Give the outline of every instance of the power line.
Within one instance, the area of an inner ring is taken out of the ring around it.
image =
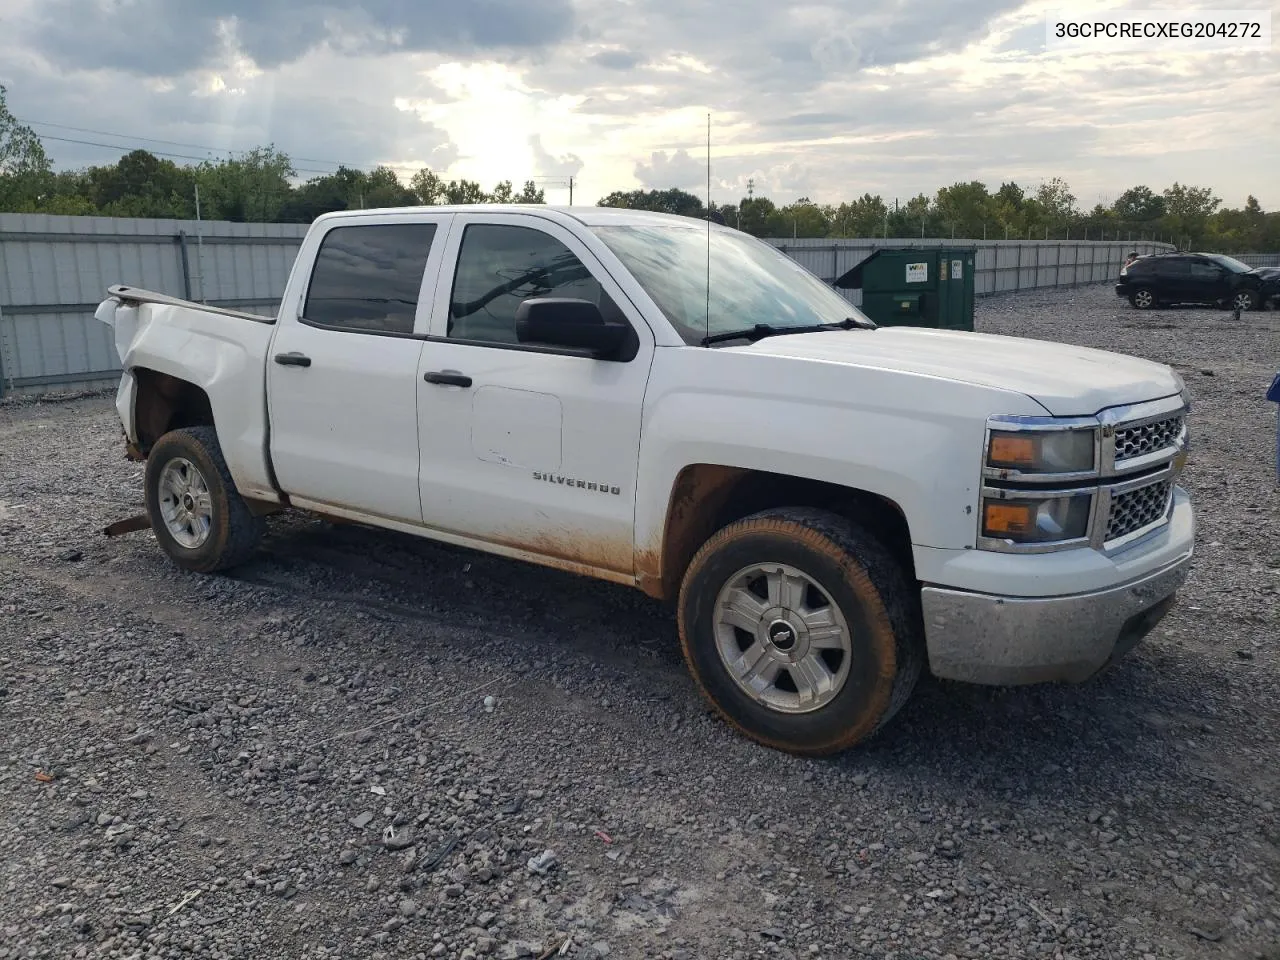
[[[205,150],[221,153],[247,153],[251,151],[218,148],[207,145],[173,141],[78,127],[43,121],[19,120],[17,122],[33,126],[44,126],[84,133],[113,137],[117,139],[155,143]],[[355,165],[342,162],[318,158],[296,157],[299,161],[341,166],[355,167]]]
[[[212,147],[206,144],[198,144],[160,139],[73,126],[44,121],[23,120],[15,118],[20,123],[36,127],[46,127],[115,138],[122,140],[161,144],[209,151],[220,154],[245,154],[251,151]],[[96,146],[107,146],[123,148],[116,145],[36,133],[43,139],[47,139]],[[315,163],[335,166],[357,168],[358,165],[320,158],[290,157],[305,163]],[[209,159],[205,157],[192,157],[184,154],[162,153],[158,151],[149,151],[158,155],[184,159]],[[329,173],[333,171],[309,170],[301,172]]]
[[[39,134],[40,139],[113,149],[125,153],[131,152],[135,147],[127,145],[103,143],[94,141]],[[214,159],[208,156],[198,156],[154,150],[147,150],[154,156],[176,159],[183,159],[201,161]],[[301,173],[331,174],[336,171],[310,168],[294,167],[295,171]]]

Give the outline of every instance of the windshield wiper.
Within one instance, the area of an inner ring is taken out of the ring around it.
[[[700,342],[703,347],[716,343],[744,339],[752,343],[771,336],[840,330],[867,329],[875,329],[874,323],[869,326],[852,318],[847,318],[841,322],[801,326],[775,326],[768,324],[758,324],[748,328],[705,336]]]

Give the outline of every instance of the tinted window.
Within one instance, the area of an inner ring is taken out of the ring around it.
[[[1148,259],[1138,259],[1129,264],[1127,268],[1127,273],[1132,275],[1135,274],[1149,274],[1155,272],[1155,262]]]
[[[1211,255],[1209,259],[1216,263],[1225,267],[1235,273],[1242,273],[1251,272],[1253,268],[1246,264],[1234,258],[1223,255]]]
[[[1203,281],[1216,281],[1222,278],[1223,269],[1211,263],[1201,262],[1197,262],[1190,263],[1190,274],[1193,279]]]
[[[415,314],[426,263],[436,228],[434,224],[413,223],[339,227],[326,234],[319,249],[303,314],[309,322],[323,326],[384,333],[409,334],[413,332]]]
[[[1184,278],[1188,276],[1190,272],[1190,266],[1189,262],[1183,259],[1171,259],[1160,260],[1158,269],[1160,276],[1174,278]]]
[[[538,229],[500,225],[471,225],[464,234],[452,292],[448,334],[451,338],[488,342],[517,343],[515,315],[521,301],[534,297],[560,297],[585,299],[597,304],[608,319],[614,319],[618,311],[585,266],[564,244]]]

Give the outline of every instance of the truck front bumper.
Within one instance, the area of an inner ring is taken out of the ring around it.
[[[1057,681],[1082,682],[1130,651],[1173,607],[1176,592],[1188,577],[1192,551],[1155,571],[1113,588],[1065,596],[1039,597],[1010,597],[928,586],[921,591],[930,670],[941,678],[990,685],[1014,685]]]

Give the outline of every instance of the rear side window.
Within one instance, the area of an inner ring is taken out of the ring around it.
[[[331,230],[324,237],[314,266],[303,315],[306,321],[314,325],[338,329],[385,334],[411,335],[425,268],[436,229],[436,224],[407,223],[341,227]]]
[[[1149,274],[1154,272],[1155,266],[1152,261],[1145,259],[1139,259],[1128,265],[1127,270],[1128,274]]]
[[[1184,278],[1190,275],[1190,262],[1184,259],[1166,259],[1159,262],[1159,275],[1163,277],[1176,278]]]

